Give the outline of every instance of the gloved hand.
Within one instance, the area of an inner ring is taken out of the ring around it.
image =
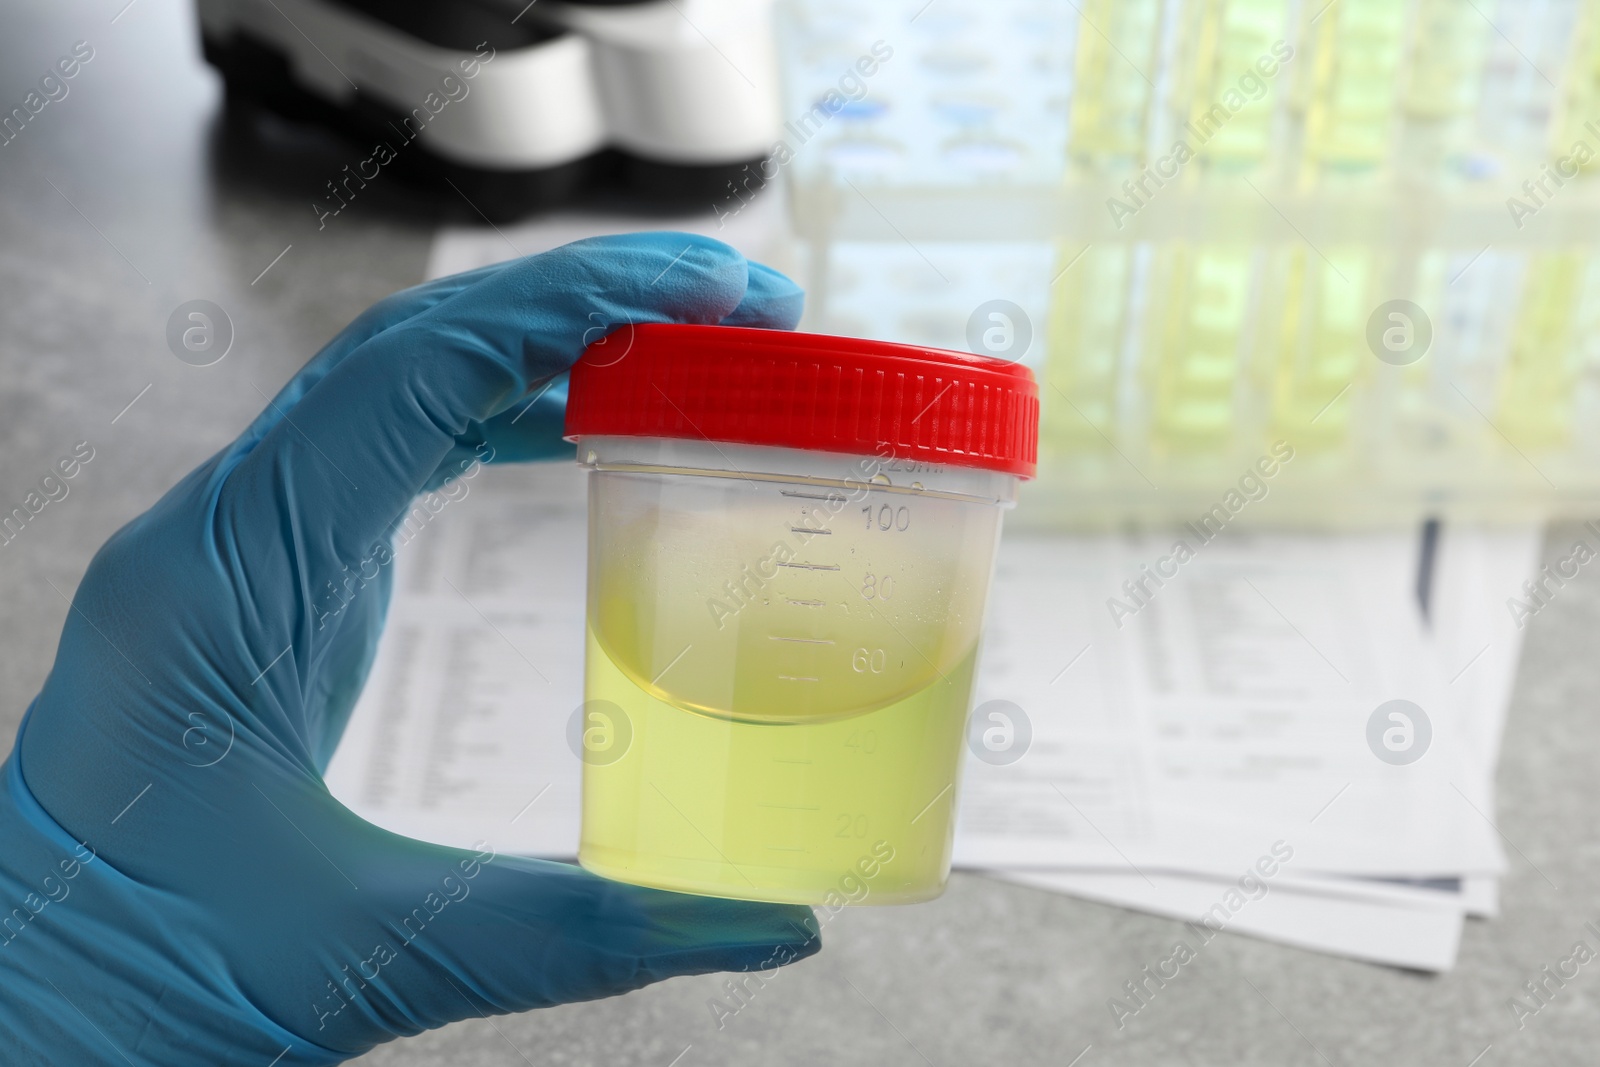
[[[360,560],[385,559],[389,535],[418,492],[460,471],[490,443],[498,460],[562,453],[558,390],[523,412],[535,388],[569,368],[588,343],[619,324],[669,321],[793,328],[803,299],[794,284],[717,242],[682,233],[585,240],[539,256],[444,279],[397,294],[370,308],[293,378],[242,435],[111,538],[90,564],[65,623],[56,662],[0,774],[0,1039],[6,1063],[184,1065],[334,1064],[388,1040],[460,1019],[618,994],[673,975],[773,967],[818,950],[809,909],[692,897],[608,882],[572,866],[447,848],[402,838],[362,821],[330,796],[321,780],[372,661],[390,590],[390,566],[335,614],[319,608]]]

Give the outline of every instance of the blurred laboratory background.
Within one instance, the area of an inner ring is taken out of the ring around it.
[[[96,454],[69,492],[0,544],[0,722],[13,727],[46,675],[70,595],[98,544],[244,427],[284,380],[365,306],[402,287],[602,233],[668,228],[709,234],[789,273],[808,291],[804,329],[974,352],[1027,363],[1041,385],[1040,473],[1007,519],[983,647],[948,892],[924,906],[848,909],[828,918],[823,953],[740,995],[714,976],[674,981],[615,1000],[464,1023],[375,1050],[359,1063],[918,1064],[1507,1064],[1593,1061],[1600,1020],[1600,839],[1596,839],[1600,596],[1600,231],[1600,0],[643,0],[639,1],[65,0],[0,13],[0,513],[80,440]],[[582,693],[584,484],[572,463],[486,472],[401,561],[389,635],[327,782],[362,817],[414,837],[570,859],[576,851],[580,760],[565,738]],[[535,553],[564,563],[529,575]]]

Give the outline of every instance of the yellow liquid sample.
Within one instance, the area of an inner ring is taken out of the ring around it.
[[[690,893],[785,902],[823,903],[830,892],[858,903],[902,903],[932,898],[943,889],[952,840],[951,817],[975,657],[972,652],[943,677],[907,698],[865,714],[806,725],[737,721],[684,710],[651,695],[605,653],[589,629],[585,680],[589,701],[606,700],[625,710],[632,734],[626,753],[613,763],[584,767],[584,819],[580,858],[583,866],[607,877]],[[859,863],[887,842],[894,857],[867,880]]]

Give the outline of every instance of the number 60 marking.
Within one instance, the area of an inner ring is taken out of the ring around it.
[[[886,668],[886,652],[882,649],[868,649],[863,646],[855,650],[852,659],[852,668],[859,673],[882,673]]]

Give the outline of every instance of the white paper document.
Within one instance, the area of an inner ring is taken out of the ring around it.
[[[1371,961],[1428,970],[1443,970],[1454,964],[1462,915],[1488,917],[1498,914],[1498,882],[1490,875],[1427,878],[1353,877],[1280,868],[1261,892],[1273,898],[1264,908],[1253,902],[1228,921],[1225,929]],[[1521,635],[1505,605],[1535,569],[1541,531],[1534,525],[1511,528],[1446,530],[1432,565],[1428,637],[1448,676],[1444,695],[1449,702],[1465,702],[1477,765],[1491,778],[1520,648]],[[1149,869],[1131,875],[1126,865],[1120,871],[1064,870],[1000,873],[1000,877],[1088,898],[1193,921],[1219,899],[1227,883],[1216,877]]]
[[[1217,910],[1229,887],[1228,883],[1152,872],[1147,879],[1136,874],[1093,874],[1073,871],[1008,872],[1001,877],[1023,884],[1196,923],[1197,928],[1252,935],[1300,947],[1389,965],[1432,971],[1446,970],[1455,962],[1462,926],[1459,910],[1408,906],[1356,897],[1325,896],[1278,887],[1258,897],[1244,896],[1245,904],[1226,916]]]
[[[1484,817],[1486,775],[1476,761],[1468,702],[1450,698],[1412,600],[1415,536],[1408,534],[1352,536],[1254,535],[1232,532],[1205,545],[1160,588],[1147,581],[1143,605],[1120,584],[1166,556],[1177,535],[1122,538],[1008,537],[1000,556],[976,701],[980,718],[989,700],[1009,701],[1030,717],[1033,737],[1025,758],[1005,766],[969,761],[957,841],[957,863],[979,867],[1175,867],[1227,875],[1247,867],[1276,840],[1288,843],[1294,871],[1421,876],[1498,871],[1503,861],[1496,834]],[[1368,721],[1380,704],[1406,699],[1424,710],[1432,730],[1423,757],[1404,766],[1385,763],[1369,745]]]
[[[565,741],[566,719],[582,700],[586,513],[584,474],[575,464],[552,463],[483,471],[451,489],[465,495],[444,505],[405,545],[396,545],[396,586],[387,627],[369,679],[326,776],[331,791],[358,813],[393,832],[464,847],[485,839],[502,851],[557,857],[577,854],[580,763]]]

